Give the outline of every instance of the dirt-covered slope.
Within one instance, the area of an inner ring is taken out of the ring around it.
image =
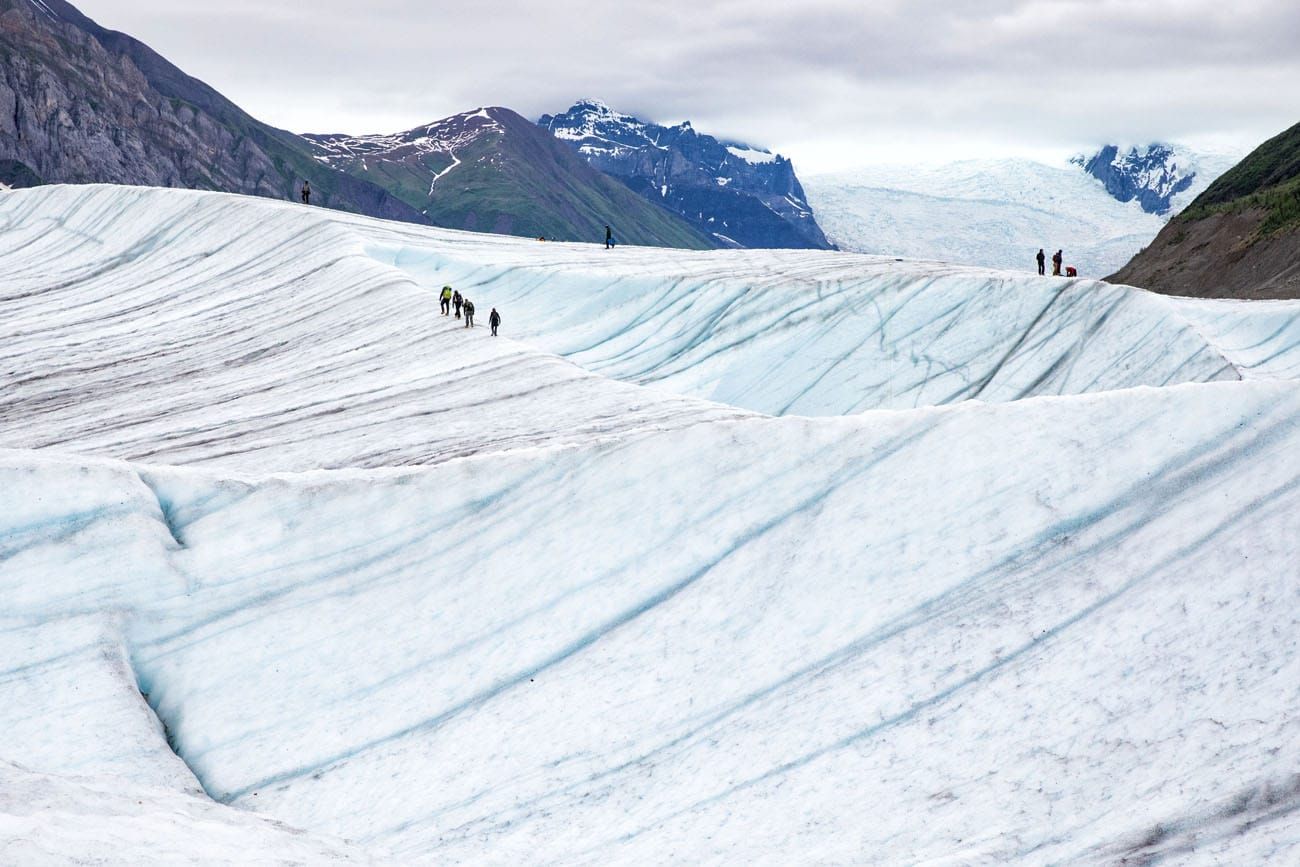
[[[1213,184],[1111,280],[1165,293],[1201,297],[1258,298],[1300,298],[1300,123],[1263,144]]]

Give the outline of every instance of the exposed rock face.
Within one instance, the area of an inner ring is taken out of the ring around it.
[[[313,184],[313,203],[383,217],[423,222],[421,215],[378,187],[334,171],[310,158],[311,146],[300,138],[256,121],[210,87],[184,74],[142,43],[126,35],[101,28],[63,0],[0,0],[0,182],[13,187],[44,183],[106,183],[219,190],[277,198],[295,198],[304,178]]]
[[[578,151],[593,167],[616,177],[639,194],[675,212],[725,245],[755,248],[831,248],[816,220],[789,159],[740,144],[729,144],[696,132],[688,121],[672,128],[645,122],[616,112],[597,100],[581,100],[563,114],[543,116],[537,123]]]
[[[42,179],[33,172],[27,165],[16,160],[4,159],[0,161],[0,185],[6,188],[11,189],[39,186],[43,183]]]
[[[604,242],[604,225],[611,225],[618,241],[629,244],[709,249],[720,244],[679,216],[636,195],[616,179],[593,168],[569,148],[517,113],[502,107],[489,107],[454,115],[408,131],[389,135],[350,136],[341,134],[307,136],[322,163],[380,185],[425,214],[434,224],[459,229],[570,241]]]
[[[1090,158],[1076,156],[1072,162],[1103,183],[1106,189],[1113,197],[1122,202],[1137,200],[1145,212],[1164,216],[1172,210],[1174,197],[1192,187],[1197,178],[1197,172],[1169,145],[1157,143],[1141,149],[1134,147],[1122,155],[1116,145],[1107,145]]]

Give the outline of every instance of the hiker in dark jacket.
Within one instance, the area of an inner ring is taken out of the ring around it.
[[[605,227],[605,246],[607,250],[613,247],[614,243],[611,226],[607,225]]]
[[[471,300],[465,299],[463,308],[465,316],[465,321],[466,327],[473,327],[473,319],[475,308]]]
[[[497,336],[499,326],[501,322],[501,318],[497,310],[493,308],[490,313],[489,320],[489,324],[491,328],[491,334],[493,337]]]
[[[461,318],[462,308],[464,301],[460,292],[456,290],[452,298],[452,302],[454,306],[455,314],[455,318],[459,319]]]
[[[1043,249],[1040,248],[1037,254],[1038,275],[1042,276],[1045,275],[1045,263],[1046,257]]]
[[[444,286],[440,295],[440,304],[441,314],[445,316],[450,315],[450,309],[452,298],[452,288],[449,286]]]
[[[1061,271],[1063,259],[1063,254],[1061,250],[1059,250],[1052,256],[1053,268],[1053,276],[1061,276]]]
[[[305,181],[301,190],[301,199],[303,204],[309,204],[311,194],[311,190],[309,181]]]

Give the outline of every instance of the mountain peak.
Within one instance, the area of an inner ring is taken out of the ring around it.
[[[506,107],[490,106],[468,110],[401,132],[383,135],[347,136],[312,136],[318,161],[359,178],[373,178],[438,225],[461,229],[575,241],[601,239],[605,223],[617,225],[620,240],[628,244],[701,248],[717,246],[708,236],[659,206],[642,200],[615,180],[599,172],[540,127]]]
[[[569,111],[583,110],[590,111],[601,114],[613,115],[617,114],[607,103],[602,100],[595,98],[582,98],[575,102]]]
[[[638,128],[643,125],[634,117],[618,112],[602,100],[594,98],[584,98],[576,101],[565,111],[557,115],[544,115],[539,118],[538,125],[546,128],[561,137],[557,130],[582,130],[584,135],[593,135],[598,128],[609,126]]]
[[[1115,144],[1105,145],[1091,156],[1077,155],[1070,162],[1101,182],[1112,196],[1122,202],[1137,200],[1144,211],[1158,215],[1166,215],[1172,210],[1174,197],[1192,187],[1197,177],[1197,172],[1188,157],[1183,156],[1175,146],[1159,141],[1142,146],[1131,146],[1125,151]]]
[[[668,127],[618,112],[600,100],[582,99],[560,115],[542,115],[537,124],[576,150],[592,166],[615,177],[646,198],[673,211],[725,245],[762,248],[786,247],[823,249],[830,247],[814,218],[790,162],[761,148],[735,145],[697,131],[689,120]]]

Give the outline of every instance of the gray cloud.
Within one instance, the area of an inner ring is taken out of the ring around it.
[[[1068,151],[1102,142],[1222,138],[1250,144],[1300,120],[1300,7],[1292,0],[970,0],[805,0],[797,4],[772,0],[677,0],[624,4],[572,0],[483,2],[398,0],[285,2],[158,0],[83,0],[81,7],[102,24],[132,33],[269,122],[300,131],[394,131],[481,104],[504,104],[530,116],[561,109],[580,96],[597,96],[624,110],[662,121],[690,118],[701,129],[782,149],[811,170],[906,157],[952,158],[980,154]]]

